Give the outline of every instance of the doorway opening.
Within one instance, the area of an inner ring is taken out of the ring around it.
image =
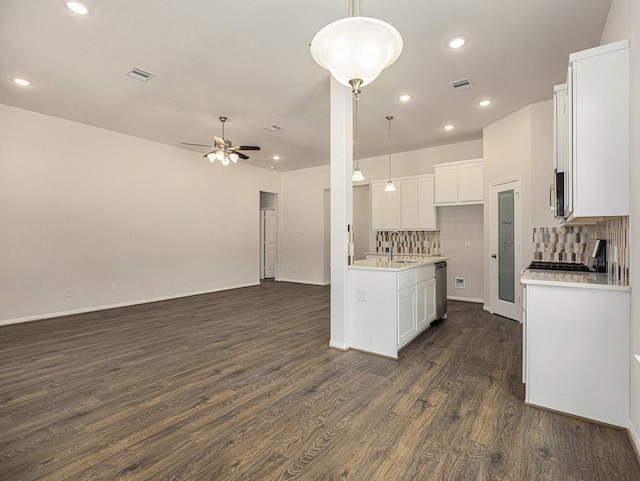
[[[260,279],[276,279],[277,255],[277,194],[260,191]]]

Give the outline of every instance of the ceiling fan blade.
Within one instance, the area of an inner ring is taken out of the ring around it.
[[[207,157],[208,157],[209,154],[213,154],[217,152],[215,150],[213,151],[209,152],[206,154],[202,156],[206,158]]]
[[[183,141],[182,145],[197,146],[202,147],[213,148],[213,146],[209,145],[200,144],[190,143],[184,143]]]
[[[223,138],[216,136],[214,136],[214,141],[216,146],[224,147],[225,145],[225,141]]]
[[[253,151],[261,150],[259,146],[235,146],[234,149],[237,150],[255,150]]]
[[[250,158],[246,155],[240,152],[236,151],[234,151],[241,159],[246,160]]]

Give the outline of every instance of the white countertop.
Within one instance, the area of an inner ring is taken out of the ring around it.
[[[530,269],[526,269],[523,273],[520,279],[521,284],[547,285],[551,286],[572,287],[613,290],[621,290],[630,291],[630,286],[622,284],[611,276],[604,273],[582,272],[570,272]]]
[[[404,261],[396,257],[405,257],[403,256],[395,256],[393,261],[389,262],[387,256],[382,257],[359,260],[356,260],[353,265],[348,266],[352,269],[379,270],[392,271],[397,271],[415,268],[422,266],[429,265],[448,260],[448,257],[436,256],[426,256],[421,260]]]
[[[423,254],[413,253],[405,254],[407,253],[395,254],[394,252],[394,259],[413,258],[437,257],[441,254]],[[377,252],[365,252],[365,255],[378,256],[384,256],[386,259],[387,253]]]

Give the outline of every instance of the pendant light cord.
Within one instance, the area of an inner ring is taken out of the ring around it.
[[[387,118],[389,125],[388,147],[388,152],[389,150],[388,156],[389,176],[389,181],[391,181],[391,121],[395,117],[391,116],[387,116],[386,118]]]
[[[351,17],[357,17],[361,16],[361,0],[350,0],[349,3],[349,7],[348,16]]]
[[[355,127],[355,134],[354,139],[355,147],[356,169],[358,169],[359,165],[358,143],[358,101],[354,99]]]

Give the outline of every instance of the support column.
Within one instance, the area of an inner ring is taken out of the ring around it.
[[[330,203],[331,211],[331,332],[330,346],[339,349],[348,349],[350,324],[348,289],[348,270],[347,266],[348,250],[348,225],[353,224],[352,189],[353,152],[353,118],[351,89],[341,84],[331,76],[330,103],[331,114],[330,135],[330,170],[331,182],[330,187],[331,199]]]

